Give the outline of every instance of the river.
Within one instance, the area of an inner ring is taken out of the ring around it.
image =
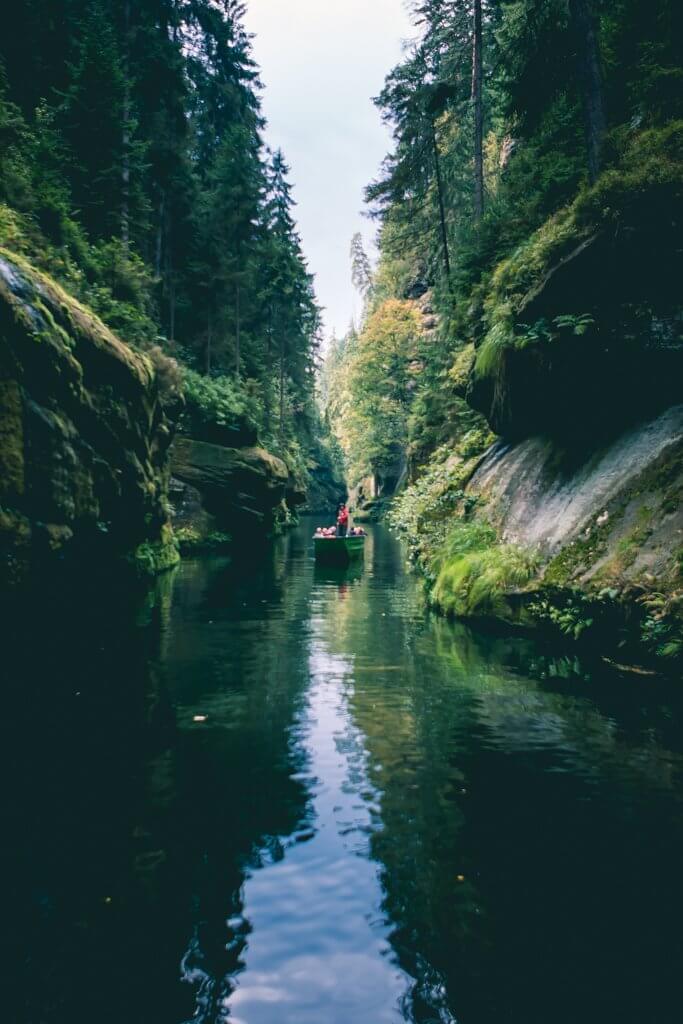
[[[143,595],[92,586],[88,595],[37,601],[29,619],[6,620],[8,661],[3,728],[6,788],[3,963],[10,982],[2,1017],[9,1024],[401,1024],[625,1024],[673,1024],[681,1019],[683,932],[683,691],[654,679],[617,675],[521,638],[482,633],[428,614],[396,540],[381,526],[371,528],[364,566],[345,572],[319,571],[312,561],[309,520],[255,560],[190,559]]]

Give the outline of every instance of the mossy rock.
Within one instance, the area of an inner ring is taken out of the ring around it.
[[[180,562],[180,553],[177,542],[173,539],[168,540],[148,541],[141,543],[129,558],[140,576],[156,576],[173,568]]]
[[[13,522],[16,528],[2,530],[6,566],[24,565],[22,573],[4,571],[0,585],[30,574],[53,559],[65,564],[71,556],[96,559],[117,558],[139,550],[141,544],[162,545],[142,560],[163,567],[174,557],[162,537],[167,518],[168,449],[175,429],[159,391],[155,370],[149,359],[124,344],[90,311],[20,256],[0,249],[0,503],[6,511],[5,522]]]

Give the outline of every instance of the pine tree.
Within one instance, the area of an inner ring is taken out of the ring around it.
[[[370,261],[365,251],[362,236],[360,232],[356,232],[352,238],[350,247],[351,267],[351,277],[352,283],[364,299],[366,297],[372,283],[372,271]]]

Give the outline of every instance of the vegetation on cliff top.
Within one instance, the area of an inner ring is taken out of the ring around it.
[[[269,152],[264,145],[259,81],[240,0],[217,4],[209,0],[169,4],[162,0],[107,5],[95,0],[74,0],[56,14],[50,0],[26,0],[16,6],[0,41],[0,243],[46,271],[128,343],[152,353],[161,377],[177,385],[165,357],[176,359],[187,399],[187,421],[239,430],[246,425],[305,477],[322,432],[313,391],[320,316],[292,214],[293,202],[284,155]]]
[[[506,350],[539,343],[546,344],[564,333],[581,335],[595,323],[591,315],[580,313],[581,295],[572,298],[578,309],[558,310],[551,325],[544,322],[531,325],[518,322],[531,291],[542,283],[553,267],[579,245],[609,227],[627,226],[632,230],[640,223],[651,221],[657,223],[675,217],[683,202],[683,121],[675,120],[660,127],[625,136],[624,145],[617,150],[615,140],[614,165],[603,172],[593,185],[584,185],[572,203],[555,214],[499,264],[480,287],[483,295],[482,309],[485,334],[477,350],[474,371],[478,377],[492,376],[500,389],[503,385],[504,366],[503,359]]]

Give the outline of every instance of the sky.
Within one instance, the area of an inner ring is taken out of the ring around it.
[[[382,160],[391,147],[391,138],[371,100],[381,90],[384,78],[401,56],[403,41],[413,35],[404,0],[248,0],[247,29],[254,34],[253,51],[264,84],[263,107],[268,123],[265,139],[271,148],[281,147],[289,164],[297,205],[295,214],[309,268],[315,275],[316,294],[324,312],[326,334],[343,334],[353,316],[360,313],[360,302],[350,282],[349,246],[352,235],[359,230],[371,252],[377,225],[362,214],[364,187],[377,176]]]

